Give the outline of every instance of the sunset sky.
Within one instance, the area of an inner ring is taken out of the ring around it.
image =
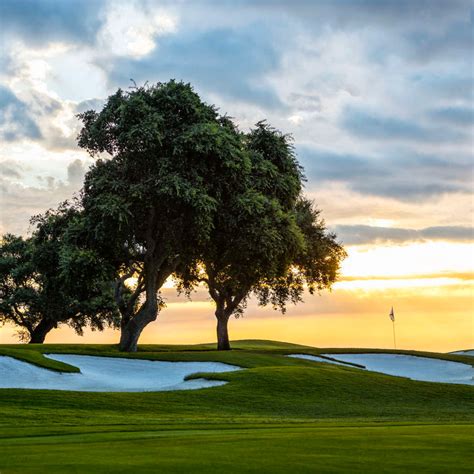
[[[243,318],[230,321],[231,337],[284,340],[324,347],[393,347],[390,307],[395,309],[398,347],[445,351],[474,347],[473,167],[473,14],[470,0],[355,0],[351,1],[311,0],[156,1],[0,0],[0,144],[1,198],[0,231],[28,235],[30,216],[55,206],[81,189],[83,176],[93,160],[75,146],[79,126],[75,113],[102,106],[104,99],[118,88],[129,88],[131,78],[138,84],[176,79],[191,82],[202,98],[236,119],[243,131],[262,118],[294,137],[295,149],[307,177],[305,192],[319,205],[327,224],[345,246],[349,256],[343,263],[341,278],[331,292],[305,297],[305,303],[290,308],[285,316],[251,302]],[[192,302],[177,297],[170,283],[164,291],[168,303],[156,322],[146,327],[141,343],[191,343],[215,341],[215,319],[205,291],[196,292]],[[66,327],[49,333],[46,342],[117,342],[119,332],[90,333],[82,339]],[[0,327],[0,343],[16,341],[13,327]]]

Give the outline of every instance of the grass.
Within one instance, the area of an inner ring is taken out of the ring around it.
[[[472,453],[474,418],[474,388],[468,386],[420,382],[363,371],[354,368],[285,357],[289,353],[302,352],[312,354],[353,351],[341,349],[328,350],[271,341],[238,341],[231,352],[215,352],[212,345],[178,346],[141,346],[139,352],[128,357],[164,360],[218,361],[238,365],[248,370],[221,374],[207,374],[205,377],[229,381],[224,386],[194,391],[133,393],[101,393],[6,389],[0,390],[0,473],[120,472],[209,473],[226,471],[230,473],[279,472],[472,472],[474,465]],[[71,353],[121,357],[114,345],[1,345],[0,352],[53,370],[72,371],[74,367],[44,358],[43,353]],[[467,356],[427,353],[427,356],[462,362]],[[418,355],[425,354],[412,351],[396,351]]]
[[[267,472],[271,473],[360,472],[368,473],[391,472],[438,473],[459,472],[469,472],[468,464],[472,457],[471,446],[465,441],[469,434],[469,427],[452,425],[434,426],[395,426],[320,427],[315,425],[264,427],[229,427],[223,425],[197,429],[156,429],[148,431],[95,433],[32,438],[26,440],[10,439],[3,445],[12,460],[6,472],[19,473],[109,472],[122,473],[134,472],[197,473],[218,473],[225,472],[256,473]]]

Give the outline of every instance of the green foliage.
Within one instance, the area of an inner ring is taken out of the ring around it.
[[[100,113],[90,111],[80,115],[84,123],[78,144],[94,155],[106,151],[112,155],[112,159],[98,161],[86,177],[83,203],[94,224],[99,224],[96,236],[108,241],[117,241],[121,249],[147,248],[147,238],[155,238],[163,255],[187,252],[193,243],[206,240],[212,227],[212,215],[216,207],[216,200],[224,187],[239,179],[235,173],[248,166],[245,155],[240,151],[240,137],[225,121],[219,118],[214,108],[203,103],[188,84],[171,81],[165,84],[138,88],[126,93],[119,91],[111,97]]]
[[[89,231],[89,245],[98,250],[115,269],[118,282],[116,296],[122,315],[122,329],[131,321],[141,328],[156,317],[158,307],[157,292],[166,279],[177,267],[195,258],[197,248],[209,242],[215,223],[214,216],[219,208],[221,199],[250,167],[249,158],[242,145],[243,139],[229,119],[218,115],[215,108],[204,103],[188,84],[172,81],[151,86],[138,87],[126,92],[120,90],[109,99],[101,112],[88,111],[80,115],[84,125],[79,137],[79,145],[94,156],[107,151],[111,158],[98,160],[86,176],[82,201]],[[132,288],[126,284],[128,276],[135,276],[137,284]],[[140,295],[144,293],[144,297],[139,304]]]
[[[302,296],[306,289],[310,294],[328,288],[337,280],[341,261],[346,257],[346,253],[342,246],[336,241],[336,235],[327,231],[324,221],[320,217],[320,212],[310,200],[300,196],[293,209],[296,224],[303,237],[302,244],[293,255],[287,271],[273,278],[269,278],[263,281],[254,290],[261,305],[271,304],[285,314],[287,301],[295,304],[302,301]]]
[[[19,332],[20,339],[27,339],[42,318],[41,301],[39,291],[41,284],[41,278],[37,273],[33,261],[33,245],[31,240],[9,234],[5,234],[0,244],[0,324],[12,323],[21,328]]]
[[[264,121],[260,121],[245,137],[247,146],[252,154],[254,167],[252,175],[252,180],[257,189],[265,195],[276,199],[285,210],[290,210],[300,194],[304,177],[302,168],[299,164],[293,149],[291,136],[283,134],[270,126]]]
[[[4,323],[9,322],[19,327],[21,339],[37,342],[41,342],[49,331],[61,323],[68,324],[80,335],[85,325],[101,330],[107,325],[114,325],[116,321],[116,310],[111,287],[100,258],[89,250],[80,249],[69,239],[70,227],[78,226],[81,218],[80,211],[64,202],[57,210],[50,210],[31,219],[35,229],[31,237],[27,239],[10,235],[4,236],[0,248],[0,321]]]
[[[222,194],[217,202],[218,207],[209,241],[199,248],[199,254],[193,262],[179,271],[180,290],[190,293],[193,287],[200,282],[205,282],[216,305],[216,318],[224,323],[222,338],[226,339],[226,322],[231,315],[240,316],[243,312],[249,297],[253,292],[262,306],[271,303],[274,308],[285,313],[287,301],[300,302],[305,288],[312,292],[330,287],[337,277],[341,260],[346,256],[344,250],[336,241],[335,235],[329,233],[313,204],[302,196],[303,173],[294,153],[290,137],[274,129],[264,122],[259,122],[248,134],[241,134],[243,146],[249,160],[249,167],[242,170],[237,181]],[[228,349],[228,342],[221,343],[218,324],[218,345]]]

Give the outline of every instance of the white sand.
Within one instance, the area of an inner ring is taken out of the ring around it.
[[[362,354],[321,354],[333,358],[341,363],[348,362],[358,364],[363,366],[368,370],[396,376],[406,377],[413,380],[446,383],[474,385],[474,369],[471,365],[437,359],[398,354],[380,353],[366,353]],[[321,357],[300,354],[296,354],[292,357],[298,357],[320,362],[335,363],[321,358]]]
[[[466,350],[464,351],[459,351],[451,352],[451,354],[459,355],[463,355],[470,356],[474,357],[474,350]]]
[[[188,375],[199,372],[214,372],[219,373],[240,370],[240,367],[216,362],[171,362],[75,355],[51,354],[49,358],[67,363],[80,369],[82,373],[62,373],[49,370],[6,356],[0,356],[0,388],[20,388],[66,390],[102,392],[131,392],[180,390],[195,389],[219,386],[227,382],[201,379],[187,381],[183,380]]]

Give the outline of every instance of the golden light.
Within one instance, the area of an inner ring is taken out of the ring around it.
[[[427,241],[429,242],[412,243],[404,245],[388,245],[347,247],[348,257],[342,264],[341,273],[343,277],[367,277],[388,276],[392,277],[424,275],[436,275],[441,276],[446,273],[472,273],[474,269],[474,245],[466,243],[456,243]]]
[[[341,281],[336,283],[333,288],[336,289],[354,290],[377,291],[398,288],[429,288],[452,287],[461,285],[471,287],[471,292],[474,287],[474,279],[466,281],[466,280],[458,278],[452,278],[435,277],[431,278],[411,278],[401,279],[397,278],[389,279],[352,280]]]

